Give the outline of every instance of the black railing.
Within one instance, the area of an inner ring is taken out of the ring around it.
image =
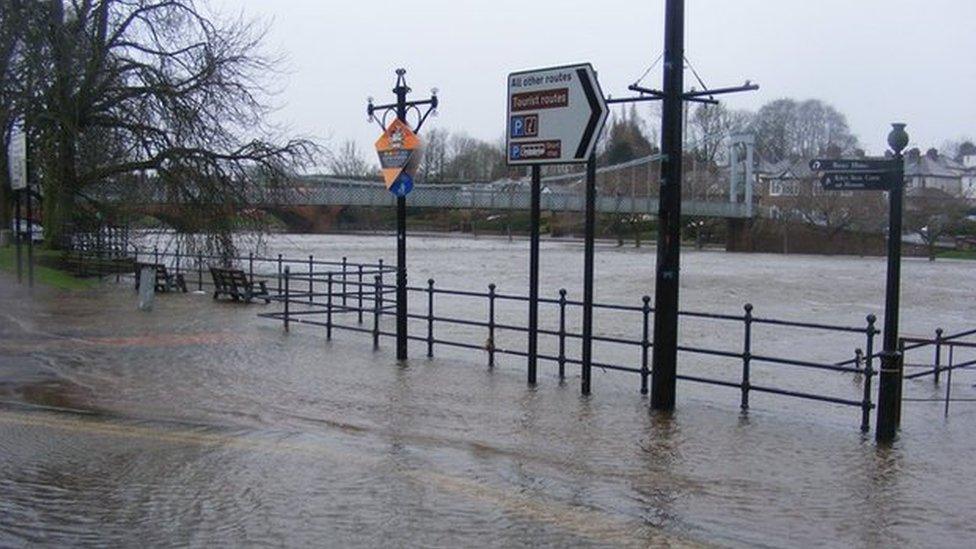
[[[737,376],[723,379],[706,373],[682,373],[677,376],[680,380],[738,390],[740,407],[748,410],[752,393],[771,394],[860,408],[862,430],[868,431],[873,402],[872,385],[880,352],[875,349],[875,339],[879,332],[874,315],[868,315],[861,326],[794,321],[757,316],[751,304],[745,304],[742,314],[721,314],[681,310],[679,318],[719,324],[726,331],[737,325],[742,334],[734,348],[718,348],[681,343],[678,352],[737,366]],[[317,260],[311,255],[306,258],[267,257],[251,253],[238,257],[130,247],[127,253],[111,252],[111,259],[160,264],[185,277],[189,287],[202,290],[214,284],[205,274],[211,265],[227,266],[228,262],[255,278],[275,280],[268,288],[283,310],[258,315],[281,321],[287,331],[293,323],[323,327],[329,340],[335,330],[370,334],[376,349],[382,337],[395,337],[396,333],[384,329],[383,317],[393,315],[395,286],[389,283],[395,270],[380,259],[373,263]],[[408,287],[408,291],[423,296],[410,302],[425,305],[423,312],[408,311],[412,331],[407,340],[424,343],[426,357],[433,358],[437,346],[485,352],[488,368],[495,367],[498,356],[528,358],[528,349],[512,343],[511,335],[528,334],[528,326],[506,319],[511,316],[498,313],[505,305],[528,304],[528,296],[502,293],[491,283],[485,292],[438,288],[432,278],[422,287]],[[638,304],[595,303],[596,312],[635,316],[636,334],[603,333],[592,336],[592,342],[636,350],[633,360],[593,360],[589,366],[639,375],[641,393],[646,395],[653,370],[649,361],[652,309],[649,296],[642,296]],[[757,343],[769,341],[756,333],[761,328],[814,331],[862,338],[849,359],[833,362],[757,351]],[[566,289],[560,289],[556,298],[539,298],[540,307],[550,307],[553,327],[540,327],[537,334],[550,339],[549,351],[537,351],[537,360],[556,364],[559,380],[565,379],[567,365],[583,367],[582,359],[567,352],[570,341],[583,341],[583,333],[569,329],[570,317],[579,315],[584,303],[569,298]],[[934,339],[902,338],[899,349],[904,352],[935,348],[933,365],[906,364],[906,368],[925,368],[905,375],[905,380],[932,375],[938,381],[939,374],[976,365],[976,360],[953,363],[954,348],[976,348],[976,344],[961,340],[976,333],[975,329],[946,336],[938,329]],[[762,366],[852,376],[861,386],[857,396],[830,394],[763,381]],[[73,252],[78,262],[103,260],[106,254],[86,249]],[[439,305],[443,300],[469,300],[465,306]],[[435,307],[448,307],[453,313],[438,316]],[[441,335],[445,326],[455,326],[450,335]],[[950,354],[948,364],[941,360],[946,351]],[[471,307],[470,299],[481,304]]]
[[[679,346],[679,352],[739,364],[737,379],[723,379],[708,375],[678,374],[678,380],[732,388],[739,390],[741,409],[749,409],[751,393],[764,393],[856,407],[861,410],[861,428],[867,432],[872,408],[872,381],[877,372],[875,366],[875,338],[879,333],[874,315],[869,315],[862,327],[792,321],[756,316],[752,306],[746,303],[741,314],[717,314],[682,310],[680,317],[740,326],[742,338],[733,350],[685,344]],[[498,310],[501,305],[528,304],[528,296],[500,293],[492,283],[485,292],[438,288],[431,278],[424,287],[409,286],[408,291],[423,296],[410,302],[422,304],[424,310],[408,312],[412,330],[407,339],[424,344],[426,357],[433,357],[437,346],[485,352],[487,367],[494,367],[498,356],[529,357],[525,347],[502,342],[501,334],[528,334],[528,326],[499,318]],[[274,298],[284,307],[279,312],[263,313],[258,316],[282,321],[287,330],[290,324],[303,324],[325,328],[327,338],[339,330],[371,334],[375,348],[383,337],[394,337],[395,333],[383,329],[382,316],[392,315],[391,306],[384,306],[382,296],[396,290],[375,275],[373,280],[351,280],[337,288],[336,279],[343,271],[334,270],[298,272],[289,269],[284,272],[284,291]],[[811,330],[863,338],[864,348],[854,348],[853,359],[833,362],[756,352],[756,329],[763,326],[791,330]],[[621,315],[630,314],[639,318],[640,333],[627,335],[605,333],[592,336],[592,342],[636,349],[634,362],[592,361],[591,366],[606,370],[633,373],[640,376],[640,391],[646,395],[649,377],[654,374],[647,358],[654,343],[649,339],[652,308],[649,296],[642,296],[638,305],[594,303],[595,310]],[[761,365],[855,376],[862,384],[858,396],[827,394],[757,382],[755,369]],[[583,302],[568,299],[566,289],[560,289],[557,298],[539,298],[540,306],[554,308],[555,328],[538,328],[538,335],[553,338],[554,352],[539,351],[536,359],[556,364],[560,380],[565,378],[566,365],[583,366],[581,358],[567,355],[567,341],[583,339],[582,333],[567,328],[567,315],[582,310]],[[434,308],[444,299],[469,300],[466,306],[446,305],[452,313],[439,316]],[[325,286],[325,292],[305,291],[296,288],[317,288]],[[364,324],[363,315],[372,315],[371,327]],[[444,326],[454,327],[450,335],[442,335]],[[480,302],[481,306],[471,306],[470,301]],[[485,316],[475,314],[480,309]]]
[[[937,329],[933,339],[910,337],[904,337],[899,339],[899,349],[904,357],[908,351],[924,352],[930,349],[934,351],[932,363],[904,361],[906,370],[915,369],[916,371],[903,375],[903,379],[907,380],[916,379],[932,376],[935,384],[939,384],[940,376],[944,373],[946,377],[945,389],[943,398],[906,398],[902,400],[913,402],[944,402],[944,415],[948,417],[950,402],[959,401],[974,402],[971,398],[953,398],[951,393],[952,389],[952,376],[954,371],[968,369],[976,367],[976,358],[957,360],[957,350],[965,350],[976,351],[976,341],[965,341],[964,339],[976,335],[976,330],[969,330],[956,333],[947,336],[942,329]]]

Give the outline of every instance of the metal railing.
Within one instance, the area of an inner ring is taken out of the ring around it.
[[[740,396],[740,407],[748,410],[752,393],[762,393],[829,403],[858,408],[861,413],[861,430],[868,431],[871,411],[876,406],[872,400],[872,381],[877,372],[875,365],[875,338],[879,333],[874,315],[867,316],[862,327],[792,321],[756,316],[751,305],[746,303],[741,314],[719,314],[691,311],[679,312],[682,318],[720,323],[724,329],[736,325],[743,335],[734,348],[713,348],[687,344],[679,345],[679,352],[733,363],[737,371],[736,379],[686,373],[677,375],[678,379],[689,382],[738,389]],[[432,278],[424,287],[408,286],[408,292],[423,297],[409,302],[426,305],[422,311],[409,311],[408,317],[416,328],[407,339],[424,345],[426,357],[433,357],[437,346],[483,352],[489,368],[495,367],[497,356],[528,357],[526,348],[502,342],[502,334],[529,334],[527,325],[504,319],[498,309],[506,304],[528,304],[528,296],[500,293],[493,283],[484,292],[438,288]],[[274,299],[282,305],[281,311],[259,314],[264,318],[281,321],[287,331],[293,323],[324,328],[329,340],[335,330],[370,334],[376,349],[383,337],[395,337],[395,333],[385,328],[382,318],[393,314],[382,297],[396,289],[377,275],[371,280],[347,282],[346,286],[339,286],[343,272],[333,270],[296,272],[285,267],[283,291]],[[565,379],[567,366],[590,367],[639,375],[641,393],[646,394],[653,371],[649,361],[651,312],[650,298],[643,295],[637,305],[594,303],[595,310],[609,313],[634,315],[636,334],[604,334],[592,336],[592,341],[634,350],[633,360],[626,362],[603,360],[586,365],[580,358],[567,353],[567,343],[582,340],[583,334],[567,327],[567,318],[581,310],[584,303],[568,298],[566,289],[560,289],[557,298],[540,298],[539,305],[551,308],[554,327],[538,329],[538,334],[551,338],[551,351],[537,353],[537,359],[556,365],[559,379]],[[864,349],[854,349],[854,359],[834,362],[755,352],[756,328],[761,326],[795,330],[811,330],[863,338]],[[756,368],[761,366],[796,369],[852,376],[862,385],[857,396],[819,393],[757,381]],[[446,298],[454,300],[447,315],[437,315],[437,304]],[[302,290],[310,286],[324,291],[309,292]],[[356,322],[346,321],[350,313],[357,317]],[[466,300],[468,305],[458,306],[456,300]],[[470,315],[474,311],[483,311],[476,316]]]
[[[679,380],[739,390],[741,409],[749,409],[752,393],[763,393],[860,408],[862,430],[867,432],[873,407],[872,386],[881,352],[876,349],[876,317],[869,314],[861,326],[794,321],[757,316],[751,304],[744,304],[742,314],[720,314],[680,310],[679,318],[714,323],[727,331],[732,327],[742,335],[732,347],[710,347],[682,342],[678,352],[735,367],[734,379],[686,371],[676,376]],[[112,264],[116,270],[103,273],[129,277],[135,270],[122,271],[119,264],[151,263],[164,265],[174,274],[184,276],[188,287],[201,291],[214,285],[207,273],[210,266],[227,266],[228,262],[244,271],[250,279],[272,280],[271,299],[281,305],[282,310],[257,316],[281,321],[287,331],[292,323],[324,327],[328,339],[338,330],[369,334],[376,349],[382,338],[397,336],[383,325],[382,317],[394,315],[395,306],[393,278],[396,269],[379,259],[374,263],[320,260],[311,255],[305,258],[268,257],[252,253],[234,257],[129,246],[128,251],[84,249],[67,252],[77,263]],[[498,356],[528,357],[528,349],[512,343],[511,336],[530,333],[526,323],[510,320],[515,305],[526,306],[529,297],[501,292],[491,283],[485,292],[439,288],[431,278],[424,287],[408,286],[407,291],[423,298],[409,301],[422,309],[407,312],[413,330],[407,338],[424,345],[427,357],[433,357],[437,346],[483,352],[489,367],[494,367]],[[648,295],[633,304],[595,303],[594,311],[634,317],[631,334],[605,333],[591,336],[593,342],[621,347],[633,352],[631,359],[601,359],[587,364],[567,351],[570,343],[583,341],[583,333],[570,328],[570,317],[578,317],[584,303],[569,298],[566,289],[559,289],[557,297],[539,299],[540,306],[547,307],[551,326],[540,328],[538,334],[548,339],[549,350],[536,353],[536,359],[556,365],[559,379],[565,379],[568,366],[638,374],[641,393],[646,395],[653,370],[649,360],[652,309]],[[757,344],[765,341],[755,330],[762,328],[815,331],[837,336],[844,334],[861,340],[851,358],[833,362],[757,351]],[[953,371],[976,366],[976,360],[956,361],[956,349],[976,349],[976,342],[963,340],[976,334],[976,329],[945,335],[940,328],[933,339],[902,337],[898,347],[902,354],[934,349],[932,364],[906,362],[905,367],[920,369],[902,377],[909,380],[932,375],[937,384],[942,373],[950,377],[945,396],[947,414]],[[756,370],[764,366],[851,376],[861,387],[858,395],[827,394],[766,381]],[[437,315],[437,304],[444,300],[464,300],[466,304],[448,303],[450,315]],[[509,314],[500,311],[508,304]]]
[[[899,350],[904,358],[910,350],[916,354],[927,351],[933,351],[932,362],[911,362],[906,360],[904,365],[906,369],[917,369],[912,373],[907,373],[902,378],[906,380],[918,379],[931,376],[935,384],[939,384],[941,375],[946,375],[945,389],[943,398],[904,398],[903,401],[918,402],[944,402],[944,415],[948,417],[950,402],[974,402],[973,398],[952,398],[952,376],[954,371],[976,368],[976,358],[966,359],[957,358],[958,350],[976,350],[976,341],[968,341],[964,339],[976,336],[976,329],[968,330],[946,335],[941,327],[935,331],[935,338],[903,337],[899,339]]]

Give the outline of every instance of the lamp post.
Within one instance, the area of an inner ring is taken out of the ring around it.
[[[881,365],[876,433],[876,440],[880,442],[889,442],[893,440],[898,427],[900,412],[903,357],[897,350],[900,288],[900,273],[902,234],[902,220],[904,181],[904,161],[902,152],[909,142],[909,137],[905,130],[906,123],[894,123],[886,141],[893,152],[896,165],[896,175],[889,192],[889,215],[887,272],[883,344],[883,350],[881,356]]]
[[[396,72],[397,77],[395,86],[392,90],[396,97],[396,103],[381,105],[374,105],[372,98],[368,98],[367,113],[370,121],[375,121],[380,125],[382,130],[386,130],[386,116],[392,112],[399,121],[406,123],[408,112],[414,109],[419,119],[413,130],[417,134],[429,115],[436,110],[438,104],[437,89],[432,89],[430,98],[424,100],[408,101],[407,96],[411,91],[405,80],[406,69],[398,68]],[[397,224],[396,229],[397,237],[396,316],[396,352],[398,360],[405,360],[407,356],[407,313],[407,275],[406,252],[406,196],[397,196]],[[426,112],[421,113],[420,106],[427,106]]]

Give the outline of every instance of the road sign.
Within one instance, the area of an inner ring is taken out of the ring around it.
[[[572,163],[584,163],[592,153],[609,112],[593,68],[589,63],[511,73],[508,77],[507,136],[506,150],[509,165]]]
[[[406,123],[396,118],[375,143],[386,187],[399,197],[405,196],[413,187],[412,178],[419,164],[421,153],[421,142],[419,138]],[[397,185],[397,192],[393,188],[399,180],[408,175],[407,181]]]
[[[27,185],[26,146],[26,138],[24,133],[15,129],[12,133],[8,153],[8,158],[9,172],[12,190],[26,189]]]
[[[894,186],[900,183],[898,172],[864,172],[828,172],[821,176],[821,184],[825,190],[889,190]]]
[[[391,193],[398,197],[404,197],[412,191],[414,185],[413,182],[413,178],[410,174],[403,172],[397,178],[388,188]]]
[[[819,172],[829,172],[833,171],[852,172],[859,172],[863,171],[874,172],[896,171],[899,165],[892,159],[870,158],[864,159],[814,159],[810,161],[809,166],[812,171]]]

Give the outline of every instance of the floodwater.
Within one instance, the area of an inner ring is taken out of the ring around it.
[[[542,362],[538,386],[526,387],[523,360],[505,357],[488,370],[484,353],[437,347],[431,360],[420,342],[411,343],[411,360],[398,365],[389,338],[374,352],[369,335],[338,331],[326,342],[322,328],[297,326],[285,334],[280,323],[255,316],[279,305],[216,303],[203,294],[159,295],[153,312],[139,312],[130,283],[107,282],[94,291],[65,293],[39,288],[31,300],[7,273],[0,278],[0,545],[381,546],[881,546],[970,546],[976,531],[976,402],[954,402],[947,418],[941,402],[906,402],[899,441],[886,449],[859,431],[859,409],[754,393],[749,412],[740,412],[738,390],[679,382],[678,409],[672,418],[651,413],[634,374],[594,371],[594,394],[581,398],[576,369],[561,383],[552,364]],[[682,308],[736,314],[750,301],[757,316],[861,326],[868,313],[882,315],[884,262],[877,258],[745,255],[683,251]],[[494,281],[502,293],[525,294],[527,242],[434,236],[410,240],[410,284],[479,291]],[[976,266],[965,261],[905,261],[902,322],[906,333],[928,336],[937,325],[949,332],[976,327]],[[619,248],[597,245],[597,301],[633,304],[652,291],[654,248]],[[267,253],[366,262],[395,258],[392,236],[276,236]],[[863,338],[769,328],[756,333],[756,344],[765,354],[821,361],[849,359]],[[849,374],[755,366],[754,382],[859,399],[861,379]],[[560,286],[579,297],[583,248],[576,242],[548,241],[542,245],[543,295],[554,297]],[[682,320],[681,343],[733,350],[741,346],[742,324]],[[737,379],[738,363],[682,354],[681,372]],[[595,331],[610,335],[639,334],[639,316],[600,312]],[[485,318],[484,302],[438,297],[439,312],[459,318]],[[634,366],[637,350],[598,344],[595,359]],[[938,398],[946,386],[928,380],[905,383],[908,398]],[[964,371],[953,378],[953,397],[976,399],[976,376]],[[480,330],[438,325],[438,337],[477,342]],[[524,324],[524,304],[500,304],[499,321]],[[508,334],[503,344],[515,348],[525,336]],[[410,305],[422,313],[427,305],[418,293]],[[542,323],[552,327],[553,310],[546,306]],[[410,328],[424,334],[422,321]]]

